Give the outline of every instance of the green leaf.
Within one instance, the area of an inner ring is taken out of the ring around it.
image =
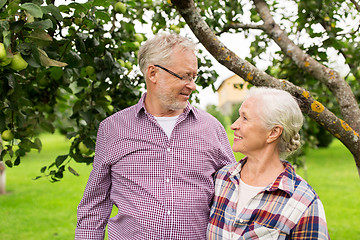
[[[41,18],[43,17],[43,13],[40,7],[40,6],[37,5],[32,3],[25,3],[19,7],[24,10],[25,10],[33,16],[37,18]]]
[[[3,161],[3,159],[7,153],[7,150],[3,149],[1,152],[0,159],[0,161]]]
[[[65,13],[69,13],[70,11],[70,7],[66,5],[62,5],[58,6],[59,11]]]
[[[0,0],[0,9],[6,4],[7,0]]]
[[[66,63],[51,59],[47,56],[47,54],[44,50],[40,49],[38,49],[38,50],[40,54],[40,59],[41,65],[46,67],[49,66],[59,67],[63,67],[67,66],[67,63]]]
[[[108,8],[110,5],[111,7],[112,1],[109,1],[105,0],[107,1],[101,0],[94,0],[93,5],[94,6],[98,6],[106,8]]]
[[[36,40],[47,41],[53,41],[52,37],[46,32],[42,29],[35,29],[28,37]]]
[[[82,59],[81,58],[76,52],[71,51],[69,52],[65,55],[64,62],[66,62],[67,63],[69,68],[73,68],[77,67],[82,63]]]
[[[63,18],[59,9],[60,8],[58,8],[52,4],[51,4],[47,6],[41,6],[41,8],[43,11],[43,13],[50,13],[54,16],[56,20],[61,21],[63,20]]]
[[[40,172],[43,173],[46,171],[47,166],[45,166],[41,168]]]
[[[69,166],[68,168],[69,172],[70,172],[74,175],[76,176],[80,176],[79,173],[77,173],[74,169]]]
[[[55,175],[56,178],[63,178],[63,170],[58,169],[60,170],[56,172]]]
[[[59,168],[63,162],[67,159],[68,155],[60,155],[59,157],[58,155],[55,162],[57,167]]]
[[[20,7],[19,6],[20,1],[10,1],[10,2],[7,8],[8,12],[9,15],[13,15],[17,12]]]
[[[18,156],[14,162],[14,166],[16,166],[20,164],[20,157]]]
[[[24,149],[20,148],[17,150],[16,150],[15,154],[17,155],[15,156],[19,156],[22,157],[26,155],[26,151]]]
[[[77,3],[70,3],[68,6],[74,9],[75,9],[75,13],[79,14],[82,13],[86,13],[88,9],[85,7],[84,6],[84,5]]]
[[[11,160],[6,160],[5,163],[9,168],[12,168],[13,164],[12,164]]]
[[[111,20],[111,19],[108,13],[100,11],[96,11],[95,14],[96,18],[100,19],[106,22],[110,22]]]
[[[36,145],[36,149],[40,152],[42,149],[42,143],[40,139],[39,138],[35,138],[34,143]]]
[[[48,122],[44,121],[40,123],[40,126],[45,130],[49,132],[53,133],[55,132],[55,128],[53,124],[50,122]]]
[[[31,150],[31,146],[32,142],[27,138],[23,138],[25,139],[22,139],[20,143],[18,144],[19,148],[25,150],[23,151],[27,151],[26,152]]]
[[[53,79],[58,80],[62,78],[63,76],[63,69],[59,67],[52,67],[50,70],[50,75]]]
[[[24,24],[24,26],[29,28],[36,29],[48,29],[53,27],[53,24],[51,20],[49,19],[45,19],[47,20],[37,21],[36,21],[29,23]]]
[[[57,182],[59,181],[59,180],[53,177],[51,177],[51,182],[54,182],[52,183]],[[55,175],[55,174],[54,173],[54,175]]]
[[[93,115],[91,111],[87,111],[87,112],[80,111],[80,113],[81,117],[85,120],[88,125],[90,125],[93,119]]]

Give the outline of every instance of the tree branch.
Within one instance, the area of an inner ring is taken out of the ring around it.
[[[350,0],[354,5],[356,7],[357,11],[359,11],[360,13],[360,4],[358,3],[354,0]]]
[[[271,16],[269,8],[264,0],[253,0],[254,3],[259,14],[264,22],[266,33],[273,39],[286,55],[290,57],[297,65],[300,68],[304,70],[326,85],[336,98],[340,106],[341,113],[351,127],[360,132],[360,110],[356,99],[350,87],[340,75],[339,73],[323,65],[304,52],[291,40],[289,38],[286,32],[281,29]]]
[[[224,29],[220,32],[216,33],[217,36],[221,35],[222,33],[227,32],[231,29],[244,29],[242,30],[252,29],[265,30],[264,25],[254,24],[250,24],[234,23],[230,23],[226,25],[225,25]]]
[[[192,0],[171,0],[177,9],[198,39],[217,61],[250,83],[257,86],[264,86],[286,90],[299,100],[302,111],[317,122],[323,126],[333,135],[342,141],[347,148],[351,151],[353,155],[360,174],[360,156],[359,131],[354,130],[344,121],[340,119],[320,103],[314,100],[306,90],[293,84],[289,81],[277,79],[261,71],[245,60],[240,58],[225,46],[218,38],[202,18],[199,11]],[[309,60],[310,56],[306,56],[305,60]],[[336,74],[334,71],[331,71],[332,76]],[[273,27],[276,25],[272,22]],[[301,56],[304,56],[301,51]],[[322,73],[327,74],[326,71]]]

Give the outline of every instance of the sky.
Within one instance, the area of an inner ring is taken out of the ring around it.
[[[233,35],[235,34],[223,34],[220,39],[226,46],[240,57],[244,59],[246,56],[250,56],[250,41],[245,39],[239,34]],[[212,88],[210,87],[203,89],[198,86],[200,103],[196,106],[204,110],[205,110],[207,105],[211,104],[218,105],[218,94],[213,92]],[[207,54],[212,61],[213,65],[213,69],[217,72],[219,76],[214,85],[217,89],[224,80],[235,74],[222,65],[213,57],[209,53]]]

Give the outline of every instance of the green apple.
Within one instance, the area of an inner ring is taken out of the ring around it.
[[[90,151],[90,149],[82,142],[80,142],[78,146],[80,153],[84,154],[88,154]]]
[[[113,102],[112,101],[112,100],[111,96],[107,95],[104,96],[109,103]]]
[[[255,53],[256,49],[254,46],[251,46],[250,49],[250,53],[253,54]]]
[[[9,58],[7,57],[3,59],[0,59],[0,66],[5,66],[11,63],[12,59],[13,58]]]
[[[138,48],[140,47],[140,43],[136,41],[134,42],[133,42],[135,47]]]
[[[172,25],[171,24],[170,29],[174,31],[178,34],[180,33],[180,27],[179,27],[176,25]]]
[[[353,74],[349,74],[346,79],[348,82],[352,82],[356,80],[355,76]]]
[[[130,62],[125,62],[125,66],[127,69],[131,69],[132,67],[132,63]]]
[[[115,12],[124,14],[125,12],[126,14],[126,5],[123,3],[119,1],[119,2],[116,3],[114,7],[115,11]]]
[[[259,15],[257,14],[252,14],[251,16],[251,20],[254,22],[259,22],[261,19]]]
[[[94,67],[89,65],[89,67],[88,65],[85,69],[86,74],[89,76],[91,76],[95,74],[95,68]]]
[[[12,141],[14,139],[14,135],[11,130],[4,130],[1,135],[2,139],[6,141]]]
[[[10,64],[10,66],[13,70],[18,71],[19,71],[23,70],[27,68],[28,64],[22,57],[20,53],[16,53],[13,58]]]
[[[121,59],[119,59],[117,60],[121,67],[125,67],[125,61]]]
[[[113,113],[114,109],[113,105],[108,105],[107,108],[109,113]]]
[[[5,50],[5,45],[2,43],[0,43],[0,59],[4,59],[7,57],[6,48]]]
[[[133,36],[135,36],[135,40],[140,43],[143,41],[144,41],[144,36],[142,34],[138,33],[137,33]]]

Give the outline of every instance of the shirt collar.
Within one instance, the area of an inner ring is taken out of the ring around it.
[[[267,191],[275,191],[279,189],[287,193],[291,196],[293,195],[296,178],[296,174],[294,169],[290,163],[282,160],[282,161],[285,166],[285,168],[283,172],[278,176],[276,180],[267,186],[264,190]],[[239,184],[239,183],[241,168],[246,162],[248,157],[244,157],[244,158],[240,160],[238,164],[236,164],[229,169],[229,179],[237,184]]]
[[[141,97],[139,101],[135,106],[135,109],[136,117],[140,117],[141,115],[142,114],[147,112],[145,108],[145,100],[147,93],[145,92]],[[197,109],[188,102],[187,101],[187,105],[183,113],[179,116],[185,116],[183,117],[184,119],[190,114],[191,114],[197,119],[199,118],[199,114],[198,109]]]

